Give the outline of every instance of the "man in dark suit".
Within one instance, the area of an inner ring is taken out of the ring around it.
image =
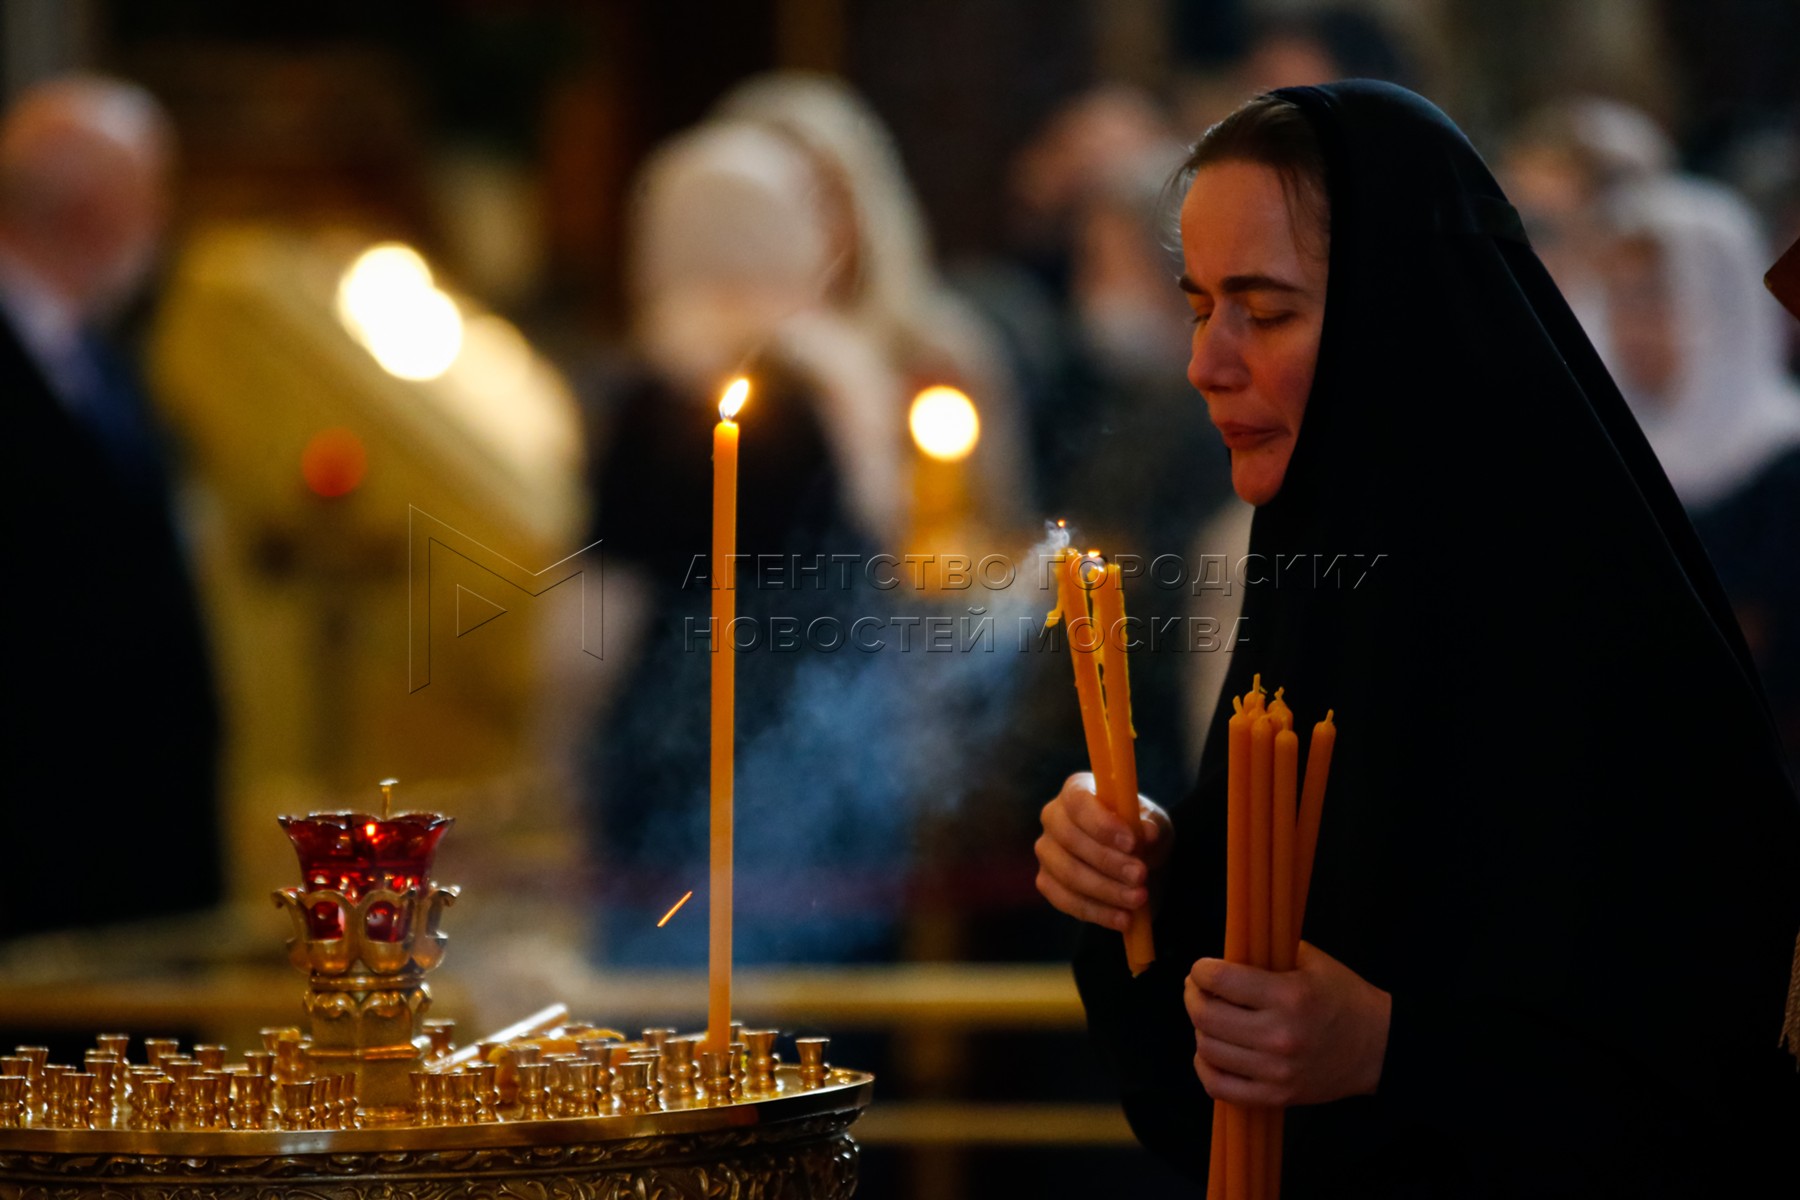
[[[172,493],[151,411],[128,372],[94,329],[140,287],[163,230],[172,141],[166,118],[147,92],[119,81],[77,76],[25,90],[0,121],[0,403],[4,410],[7,622],[3,636],[4,738],[0,775],[0,937],[200,908],[219,899],[219,820],[215,810],[218,714],[204,632],[172,508]]]

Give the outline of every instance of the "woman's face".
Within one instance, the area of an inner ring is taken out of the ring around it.
[[[1254,163],[1227,161],[1204,166],[1196,175],[1181,209],[1181,230],[1184,270],[1180,283],[1195,317],[1187,379],[1205,398],[1210,418],[1231,452],[1233,488],[1247,503],[1262,505],[1275,497],[1281,487],[1311,389],[1323,325],[1327,277],[1327,246],[1323,229],[1296,229],[1295,222],[1307,217],[1290,211],[1281,178],[1273,169]]]

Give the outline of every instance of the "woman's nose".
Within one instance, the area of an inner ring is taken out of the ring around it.
[[[1190,384],[1202,393],[1231,390],[1242,387],[1248,382],[1248,374],[1242,355],[1238,337],[1225,321],[1214,319],[1197,328],[1193,337],[1187,375]]]

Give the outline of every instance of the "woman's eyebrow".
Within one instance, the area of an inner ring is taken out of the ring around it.
[[[1300,285],[1262,274],[1240,274],[1226,277],[1220,284],[1220,290],[1226,295],[1235,295],[1249,292],[1268,291],[1283,293],[1302,293],[1305,289]],[[1181,291],[1193,295],[1205,296],[1210,294],[1193,281],[1187,274],[1183,273],[1177,278],[1177,285]]]

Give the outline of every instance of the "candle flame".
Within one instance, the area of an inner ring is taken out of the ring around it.
[[[657,923],[658,928],[663,927],[692,896],[694,892],[690,890],[679,899],[671,908]]]
[[[726,389],[719,405],[720,419],[733,422],[749,397],[750,381],[745,377],[740,376],[732,381]]]
[[[910,430],[918,448],[929,457],[946,462],[960,461],[971,453],[979,439],[980,423],[976,408],[968,396],[955,388],[934,385],[921,391],[914,398],[909,415]]]

